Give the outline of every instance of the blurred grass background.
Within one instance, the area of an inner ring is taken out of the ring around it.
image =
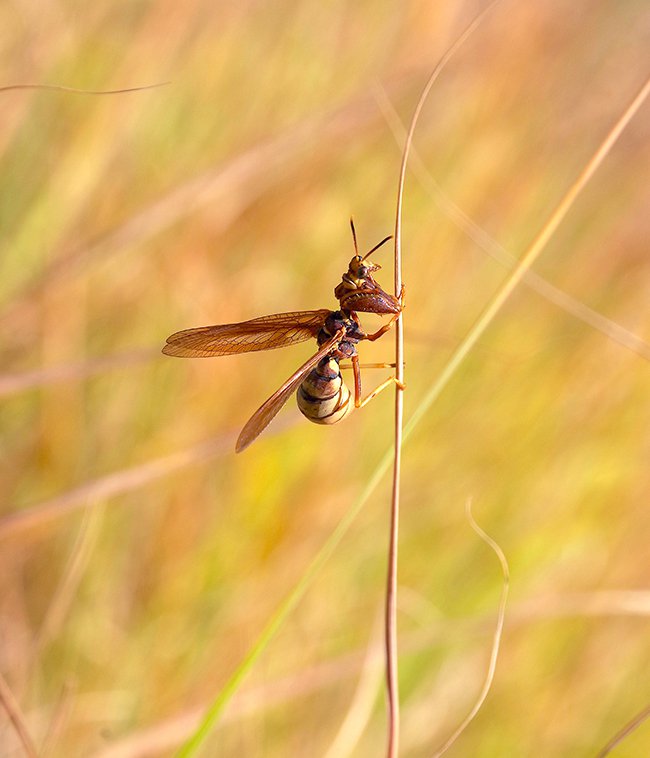
[[[0,123],[0,494],[0,666],[45,756],[169,756],[251,646],[267,620],[368,481],[393,435],[390,392],[334,428],[303,423],[293,401],[259,441],[240,457],[232,452],[237,433],[250,414],[308,356],[312,346],[211,361],[177,361],[158,354],[165,337],[178,329],[288,310],[334,306],[332,291],[353,252],[347,218],[353,213],[363,249],[392,231],[400,154],[388,103],[406,123],[430,68],[479,7],[474,2],[202,2],[15,0],[0,6],[0,85],[36,82],[107,90],[173,80],[163,89],[106,97],[30,91],[2,93]],[[463,504],[472,495],[477,519],[499,542],[511,562],[512,593],[496,680],[485,707],[451,754],[466,756],[590,756],[649,700],[650,403],[648,362],[522,286],[404,450],[399,601],[403,756],[429,756],[470,708],[485,673],[501,579],[495,559],[468,528]],[[646,0],[554,0],[544,3],[503,1],[450,63],[430,94],[414,145],[429,172],[470,218],[514,254],[519,256],[647,75],[650,17]],[[248,679],[204,751],[213,756],[380,755],[385,725],[377,619],[383,602],[389,498],[385,481]],[[649,342],[649,117],[643,108],[539,260],[538,275]],[[409,175],[404,211],[408,417],[505,272],[448,217],[427,187]],[[650,728],[644,727],[616,755],[649,755]],[[362,348],[362,360],[391,360],[393,342],[390,337]],[[0,756],[21,754],[4,714],[0,723]],[[367,390],[383,378],[372,373],[363,375]],[[390,287],[390,252],[380,282]]]

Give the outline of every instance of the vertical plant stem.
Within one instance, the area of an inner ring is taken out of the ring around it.
[[[393,472],[388,561],[385,614],[385,637],[387,693],[389,717],[387,758],[396,758],[399,742],[399,700],[396,605],[397,594],[399,504],[400,489],[403,416],[403,391],[404,369],[403,334],[403,321],[401,313],[395,325],[396,339],[395,343],[396,385],[394,423],[395,429]],[[401,253],[400,244],[395,236],[395,291],[398,295],[402,291]]]
[[[395,326],[395,339],[396,387],[394,421],[394,450],[393,473],[385,615],[385,637],[388,714],[388,737],[387,758],[397,758],[399,743],[399,700],[396,605],[397,593],[399,510],[401,472],[401,455],[403,431],[404,350],[403,343],[403,317],[400,313]],[[402,204],[407,163],[415,128],[424,103],[433,84],[450,58],[478,26],[486,14],[501,0],[493,0],[472,21],[440,58],[425,85],[415,108],[404,145],[398,184],[394,239],[394,284],[396,296],[403,293],[401,245]]]

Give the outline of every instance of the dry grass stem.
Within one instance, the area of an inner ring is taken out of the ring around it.
[[[49,605],[38,633],[35,647],[38,651],[58,634],[64,625],[66,617],[79,589],[85,571],[92,556],[92,552],[98,538],[102,520],[102,509],[97,507],[85,511],[78,535],[68,557],[68,561],[61,578],[52,594],[52,599]]]
[[[64,684],[57,704],[56,705],[40,750],[39,758],[48,758],[52,755],[56,756],[58,751],[57,745],[59,740],[67,725],[74,706],[74,700],[76,692],[76,686],[69,682]]]
[[[0,703],[5,710],[26,755],[30,758],[38,758],[39,754],[31,737],[23,714],[18,703],[14,697],[12,692],[2,674],[0,672]]]
[[[623,347],[650,361],[650,344],[634,333],[573,297],[532,270],[528,270],[521,279],[524,284],[547,300]],[[411,148],[410,167],[418,181],[436,201],[445,215],[479,247],[501,265],[511,270],[516,266],[517,258],[482,228],[461,208],[448,196],[432,175],[420,157],[416,149]],[[382,87],[376,87],[377,101],[383,111],[389,126],[399,145],[403,140],[406,132],[391,101]]]
[[[357,686],[345,717],[332,743],[325,753],[323,758],[345,758],[354,754],[360,739],[370,720],[378,694],[383,675],[382,664],[381,645],[378,632],[380,628],[378,625],[377,630],[372,636],[364,657]]]
[[[392,491],[390,517],[385,609],[385,638],[388,717],[387,758],[396,758],[399,750],[399,731],[400,727],[397,628],[397,589],[401,460],[403,432],[404,351],[403,328],[403,314],[400,314],[395,324],[395,345],[396,383],[394,418],[394,449]],[[492,0],[471,22],[443,54],[434,68],[421,93],[413,113],[404,144],[398,182],[394,235],[394,287],[396,296],[403,294],[402,265],[402,210],[406,171],[414,133],[422,109],[432,86],[447,63],[464,42],[478,27],[483,19],[500,0]]]
[[[571,186],[519,262],[507,278],[446,364],[435,383],[431,387],[411,417],[405,428],[404,438],[407,438],[454,375],[525,275],[543,250],[577,198],[603,161],[650,92],[650,78],[649,78],[612,128],[576,180]]]
[[[0,87],[0,93],[15,90],[39,90],[58,91],[78,94],[101,95],[111,95],[138,92],[157,88],[171,84],[167,81],[150,85],[139,86],[135,87],[110,90],[90,90],[71,87],[60,85],[38,84],[21,84],[4,86]]]
[[[486,699],[493,682],[496,668],[505,617],[505,611],[509,588],[509,570],[507,560],[501,548],[476,522],[471,511],[471,500],[468,500],[466,506],[466,514],[472,528],[477,534],[495,553],[499,561],[503,576],[503,581],[500,600],[498,606],[497,619],[488,669],[483,686],[476,701],[468,714],[450,736],[434,754],[432,758],[437,758],[442,755],[455,743],[458,738],[466,729],[478,713]]]
[[[639,713],[618,732],[597,755],[596,758],[603,758],[611,753],[617,747],[622,743],[624,739],[650,718],[650,706],[647,706]]]

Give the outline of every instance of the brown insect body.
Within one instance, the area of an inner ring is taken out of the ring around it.
[[[401,310],[401,303],[395,296],[384,291],[371,275],[373,271],[378,270],[382,267],[368,260],[369,255],[391,238],[387,237],[363,257],[357,254],[350,261],[347,272],[342,275],[342,279],[335,289],[334,294],[340,304],[342,310],[382,314],[399,314]]]
[[[292,393],[297,391],[298,408],[310,421],[320,424],[334,424],[356,407],[361,407],[395,378],[388,379],[362,403],[360,369],[356,345],[362,340],[374,341],[388,330],[401,311],[401,300],[384,291],[373,279],[372,272],[381,268],[367,260],[368,256],[387,241],[387,237],[362,258],[358,253],[354,228],[351,221],[356,253],[335,292],[341,306],[339,312],[325,309],[274,314],[237,323],[194,328],[174,333],[167,340],[163,353],[178,357],[209,357],[272,349],[316,338],[319,348],[253,415],[245,425],[237,441],[236,451],[240,452],[253,442],[274,417]],[[392,315],[391,321],[371,335],[361,329],[357,312],[363,312]],[[351,359],[354,372],[354,399],[342,379],[340,363],[341,359]]]

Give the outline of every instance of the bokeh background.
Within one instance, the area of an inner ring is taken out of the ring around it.
[[[392,439],[392,392],[331,429],[305,423],[292,402],[252,448],[236,457],[233,442],[250,413],[311,353],[312,345],[226,359],[182,361],[159,355],[165,336],[178,329],[283,311],[334,306],[333,290],[353,253],[347,218],[353,213],[363,249],[392,232],[402,134],[429,70],[481,6],[471,1],[267,2],[14,0],[0,5],[0,84],[45,83],[106,90],[172,80],[160,89],[105,97],[38,91],[0,92],[0,509],[0,668],[43,755],[120,757],[173,755],[340,520],[354,505]],[[592,756],[617,729],[650,701],[650,391],[650,316],[649,108],[644,106],[560,228],[535,268],[570,311],[540,294],[540,280],[519,289],[404,448],[399,600],[403,756],[429,756],[470,709],[486,670],[502,578],[495,557],[467,526],[464,502],[472,496],[476,518],[506,551],[512,574],[511,597],[495,683],[483,710],[450,754],[461,756]],[[408,418],[505,274],[504,257],[520,255],[647,76],[650,24],[647,0],[502,1],[451,61],[434,87],[418,128],[404,206]],[[388,538],[389,482],[385,479],[244,682],[203,752],[210,756],[377,756],[383,752],[385,725],[380,626]],[[616,754],[636,757],[650,753],[650,726],[644,726]],[[393,340],[388,337],[362,349],[363,360],[392,360]],[[0,722],[0,756],[21,755],[4,713]],[[385,377],[379,370],[363,375],[367,390]],[[391,287],[390,251],[380,281]]]

